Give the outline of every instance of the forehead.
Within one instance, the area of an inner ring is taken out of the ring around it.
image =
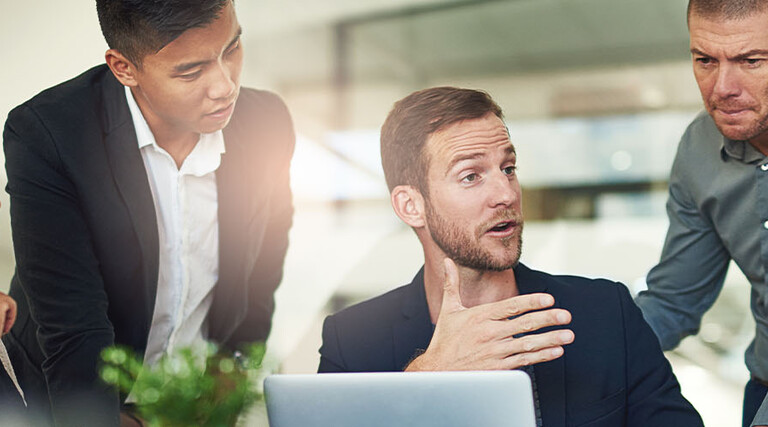
[[[491,113],[481,118],[462,121],[453,124],[430,135],[426,145],[427,153],[432,164],[441,163],[450,163],[456,159],[467,156],[489,156],[495,154],[501,154],[506,155],[510,152],[514,153],[514,148],[510,140],[507,128],[502,120]]]
[[[690,43],[692,49],[697,49],[707,53],[737,54],[756,49],[768,49],[768,10],[738,19],[726,19],[715,17],[703,17],[694,13],[690,15],[689,23]]]
[[[205,26],[188,29],[173,41],[164,46],[161,50],[154,54],[148,54],[143,61],[164,68],[168,68],[183,63],[208,61],[216,58],[221,54],[237,35],[240,30],[234,7],[231,2],[221,10],[218,17]]]

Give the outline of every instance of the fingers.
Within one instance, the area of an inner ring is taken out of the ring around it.
[[[6,314],[6,321],[3,329],[2,330],[2,334],[8,333],[11,329],[15,322],[17,315],[17,306],[14,300],[11,300],[11,305],[10,309]]]
[[[512,337],[519,334],[526,333],[530,333],[544,328],[568,324],[571,320],[571,315],[567,310],[561,309],[551,309],[547,310],[529,313],[508,321],[499,322],[500,326],[505,332],[507,337]]]
[[[561,357],[564,353],[564,348],[559,346],[557,347],[552,347],[532,352],[520,353],[509,356],[500,363],[499,369],[516,369],[523,366],[528,366],[553,360]]]
[[[458,269],[453,261],[449,258],[444,258],[444,269],[445,275],[444,279],[443,298],[440,312],[455,312],[464,309],[461,301]]]
[[[511,317],[520,315],[530,311],[539,310],[550,307],[554,304],[554,299],[551,295],[542,293],[536,293],[532,294],[520,295],[490,304],[491,314],[493,320],[504,320]]]
[[[7,333],[11,328],[15,322],[17,311],[17,307],[15,301],[11,298],[0,293],[0,295],[4,298],[0,298],[0,335]]]
[[[541,334],[536,334],[523,337],[510,339],[506,343],[500,350],[502,352],[499,362],[498,369],[516,369],[522,366],[528,366],[553,360],[559,358],[564,354],[564,350],[563,346],[572,343],[575,337],[572,331],[568,330],[557,330]]]
[[[575,337],[571,330],[556,330],[538,334],[533,334],[518,338],[508,340],[506,344],[506,351],[507,355],[535,352],[550,348],[557,348],[572,343]]]

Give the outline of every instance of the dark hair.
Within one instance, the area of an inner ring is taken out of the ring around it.
[[[427,140],[430,135],[455,123],[466,120],[481,118],[491,113],[503,120],[502,110],[485,91],[448,87],[435,87],[415,92],[395,103],[382,127],[380,140],[382,164],[387,184],[390,190],[399,185],[414,185],[424,196],[429,195],[426,179],[429,161],[424,149]]]
[[[120,52],[139,68],[145,55],[157,52],[190,28],[203,27],[219,17],[221,10],[234,0],[96,0],[97,12],[102,32],[109,47]]]
[[[762,12],[768,8],[768,3],[764,0],[689,0],[687,12],[688,20],[692,14],[705,18],[740,19],[750,16],[755,13]]]

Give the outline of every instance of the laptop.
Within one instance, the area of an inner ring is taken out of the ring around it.
[[[264,387],[270,427],[357,427],[428,426],[451,427],[481,426],[486,427],[536,427],[531,383],[527,374],[521,371],[470,371],[472,372],[354,373],[300,375],[273,375],[265,378]]]

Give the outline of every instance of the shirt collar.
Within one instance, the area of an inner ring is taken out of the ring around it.
[[[739,161],[749,164],[762,161],[765,157],[765,156],[747,141],[736,141],[723,137],[723,142],[721,148],[721,153],[724,160],[726,155],[727,156]]]
[[[226,151],[224,141],[223,132],[219,130],[215,132],[206,134],[201,134],[198,142],[192,151],[185,160],[181,168],[180,172],[194,175],[201,176],[214,171],[220,166],[221,156]],[[136,133],[139,149],[150,146],[154,147],[157,151],[165,151],[157,143],[129,87],[124,87],[127,101]]]

